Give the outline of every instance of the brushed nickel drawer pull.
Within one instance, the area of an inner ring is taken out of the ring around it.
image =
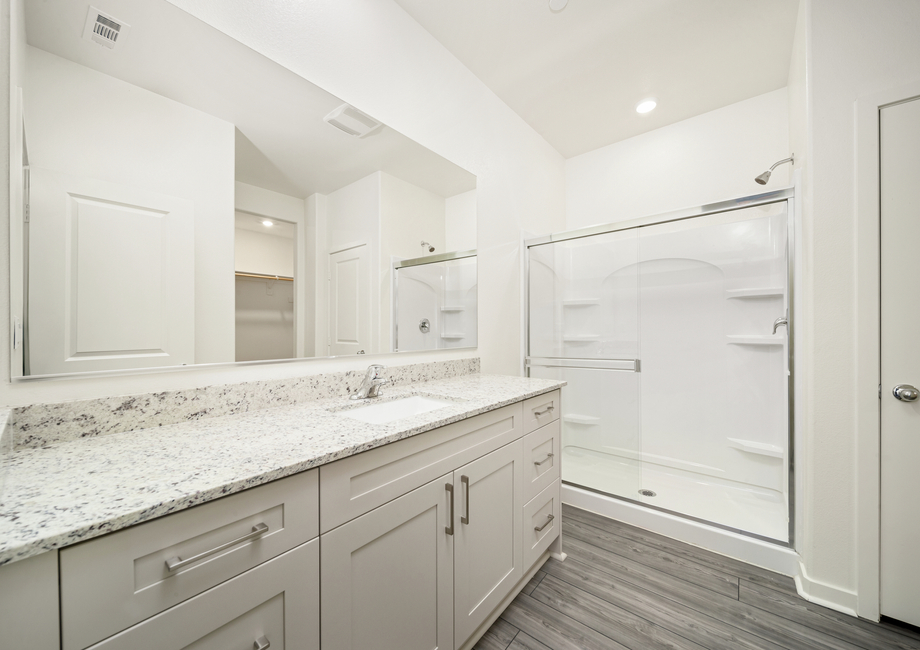
[[[537,527],[534,528],[535,531],[540,532],[552,521],[554,520],[554,515],[550,514],[549,514],[546,522],[541,526]]]
[[[554,457],[554,454],[550,452],[547,455],[542,461],[534,461],[534,465],[536,466],[540,466],[542,465],[549,460]]]
[[[465,487],[465,506],[466,512],[465,516],[461,516],[461,523],[467,525],[470,523],[470,490],[469,477],[462,474],[461,478],[461,482]]]
[[[259,537],[265,534],[269,529],[268,524],[260,523],[252,527],[251,532],[240,537],[220,545],[214,548],[184,560],[178,556],[166,560],[167,569],[171,572],[195,562],[208,556],[249,540]]]
[[[445,531],[447,534],[452,536],[454,533],[454,529],[453,525],[454,519],[454,486],[450,483],[445,484],[445,490],[449,493],[450,497],[449,525],[445,527]]]
[[[542,411],[534,411],[534,415],[539,417],[540,416],[544,415],[553,411],[555,406],[549,405]]]
[[[268,650],[270,647],[270,642],[266,636],[262,636],[255,640],[254,645],[254,650]]]

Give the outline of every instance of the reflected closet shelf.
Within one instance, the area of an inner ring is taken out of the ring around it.
[[[576,299],[574,300],[563,300],[562,303],[564,307],[583,307],[588,306],[599,305],[600,301],[597,299]]]
[[[783,346],[785,337],[784,336],[764,335],[727,335],[727,341],[729,344],[740,345],[767,346]]]

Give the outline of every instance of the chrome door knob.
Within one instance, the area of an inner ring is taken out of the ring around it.
[[[892,393],[897,400],[911,402],[916,401],[920,395],[920,391],[913,386],[905,384],[899,384],[892,389]]]

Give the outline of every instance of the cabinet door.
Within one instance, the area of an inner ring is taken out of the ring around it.
[[[449,533],[452,492],[445,487],[451,485],[451,475],[445,475],[321,536],[322,626],[322,650],[453,650],[453,536]]]
[[[479,627],[509,593],[523,575],[521,507],[523,452],[522,440],[518,440],[454,471],[454,484],[456,489],[454,580],[455,641],[458,648]]]

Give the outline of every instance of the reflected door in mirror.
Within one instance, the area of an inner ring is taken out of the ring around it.
[[[361,245],[346,250],[333,253],[329,256],[330,284],[330,322],[329,326],[330,338],[330,355],[335,356],[364,353],[369,347],[370,321],[370,281],[367,250],[367,245]]]
[[[32,167],[29,237],[29,373],[37,375],[160,366],[171,366],[194,363],[194,273],[194,209],[190,201],[116,183]]]

